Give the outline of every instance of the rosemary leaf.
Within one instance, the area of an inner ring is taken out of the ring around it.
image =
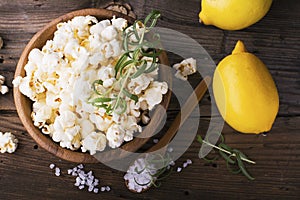
[[[147,62],[148,61],[144,60],[141,62],[143,63],[142,66],[140,66],[136,72],[131,76],[129,77],[132,79],[134,79],[138,77],[145,72],[145,71],[147,67]]]
[[[154,10],[145,18],[144,22],[144,26],[145,24],[146,28],[148,23],[150,20],[150,24],[149,28],[150,28],[154,27],[158,19],[161,15],[159,11],[155,10]]]
[[[112,98],[104,97],[98,97],[100,98],[95,98],[93,101],[93,103],[101,103],[108,102],[112,101]]]
[[[136,103],[138,102],[138,96],[133,94],[132,94],[125,89],[122,90],[122,91],[124,95],[130,98],[131,99]]]
[[[231,155],[228,156],[227,154],[221,151],[219,151],[220,155],[225,159],[227,163],[231,164],[235,164],[235,161],[231,159]]]
[[[101,95],[98,91],[96,87],[97,83],[99,85],[103,85],[103,81],[99,79],[100,80],[95,80],[92,84],[92,88],[95,93],[99,95]]]

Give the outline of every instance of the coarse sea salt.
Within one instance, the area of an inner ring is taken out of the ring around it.
[[[180,168],[179,166],[177,169],[177,172],[181,172],[182,170],[181,166]]]
[[[147,189],[151,184],[153,180],[154,182],[155,177],[152,177],[151,174],[153,174],[157,171],[152,169],[155,167],[151,166],[146,167],[146,163],[145,158],[140,158],[136,160],[133,165],[131,165],[124,176],[124,180],[127,181],[127,185],[129,189],[138,193],[142,192],[143,189]]]
[[[56,164],[51,163],[49,166],[50,169],[54,169],[55,165]]]
[[[55,174],[56,176],[60,176],[61,175],[60,172],[61,172],[60,168],[56,167],[55,168]]]
[[[86,187],[87,187],[87,191],[90,192],[98,193],[99,192],[99,188],[97,187],[99,184],[99,179],[95,178],[94,174],[93,176],[93,171],[85,172],[83,164],[79,164],[79,165],[71,169],[68,169],[68,174],[76,177],[75,181],[74,186],[79,187],[77,188],[81,190],[83,189]],[[100,191],[104,192],[105,191],[110,191],[112,187],[108,186],[102,186],[100,189]]]

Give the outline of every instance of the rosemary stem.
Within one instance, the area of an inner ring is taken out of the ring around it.
[[[117,97],[117,101],[115,105],[118,105],[119,100],[122,93],[123,88],[124,90],[125,84],[122,84],[121,89],[120,87],[120,92]],[[126,71],[126,76],[124,82],[126,82],[128,78],[131,71],[131,67],[130,66],[127,72]]]
[[[236,155],[235,153],[231,153],[231,152],[219,147],[208,142],[204,140],[202,142],[208,145],[209,146],[210,146],[219,150],[232,156],[236,156]],[[253,164],[257,164],[253,161],[248,159],[243,157],[244,156],[241,156],[241,160],[242,160],[249,163]]]

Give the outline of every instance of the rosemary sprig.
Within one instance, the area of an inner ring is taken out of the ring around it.
[[[249,180],[254,180],[254,177],[251,176],[246,169],[244,164],[243,161],[248,162],[246,163],[256,164],[255,162],[247,158],[240,150],[234,149],[233,149],[224,143],[224,138],[222,134],[221,135],[221,142],[217,145],[212,144],[208,141],[207,140],[203,140],[201,136],[199,134],[197,137],[198,142],[202,144],[205,144],[214,148],[218,150],[220,155],[225,159],[227,167],[232,173],[236,174],[241,173],[246,176]],[[232,166],[236,166],[239,168],[236,170],[234,170],[233,171]],[[211,162],[212,161],[216,159],[211,160],[204,158],[206,160]]]
[[[126,96],[131,99],[136,103],[138,102],[138,96],[129,92],[126,88],[129,81],[136,78],[145,73],[150,73],[157,69],[158,65],[157,62],[160,51],[155,49],[155,48],[159,42],[159,35],[154,34],[151,41],[148,41],[146,37],[150,30],[155,26],[158,19],[161,16],[159,11],[154,10],[145,18],[144,22],[138,20],[133,23],[133,25],[127,28],[123,32],[123,48],[125,52],[121,55],[117,62],[115,66],[115,76],[116,80],[112,86],[104,92],[99,91],[99,87],[103,86],[103,80],[97,80],[92,84],[92,88],[95,94],[93,96],[94,98],[89,102],[93,105],[97,107],[106,109],[106,114],[111,114],[115,111],[118,115],[126,112],[127,107],[127,103],[125,100]],[[119,86],[120,89],[112,98],[110,94],[115,86]],[[151,64],[149,67],[146,58],[151,58]]]

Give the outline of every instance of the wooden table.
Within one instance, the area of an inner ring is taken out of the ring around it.
[[[223,131],[228,145],[241,150],[258,163],[254,165],[247,165],[247,169],[257,179],[251,182],[241,175],[233,175],[227,170],[224,160],[220,159],[211,164],[199,159],[198,154],[200,146],[195,140],[190,147],[180,159],[175,162],[180,166],[189,157],[194,163],[180,173],[173,173],[170,177],[163,181],[161,188],[153,188],[144,194],[135,194],[128,191],[124,185],[123,178],[124,173],[112,169],[102,164],[86,164],[85,169],[94,171],[95,176],[101,179],[100,185],[109,185],[113,189],[109,192],[95,194],[79,190],[74,185],[74,178],[66,174],[66,170],[77,165],[58,158],[39,147],[27,133],[19,119],[14,105],[12,91],[12,82],[16,65],[22,51],[32,36],[46,24],[55,18],[70,11],[85,8],[105,6],[109,1],[83,0],[0,0],[0,35],[4,41],[4,47],[0,51],[0,73],[7,78],[6,83],[11,91],[5,95],[0,95],[0,132],[9,131],[16,135],[19,140],[19,147],[14,154],[0,154],[0,199],[139,199],[300,199],[300,93],[300,2],[295,0],[274,1],[270,11],[259,23],[241,31],[225,31],[209,26],[203,26],[198,23],[198,13],[200,9],[200,1],[192,0],[181,1],[177,0],[134,0],[130,1],[134,11],[139,18],[143,18],[153,9],[161,10],[162,16],[159,22],[159,26],[171,28],[186,34],[198,41],[208,52],[217,64],[225,56],[230,53],[238,39],[243,40],[249,50],[261,58],[268,67],[278,87],[280,99],[280,110],[275,123],[271,131],[267,136],[259,135],[241,135],[225,124]],[[200,108],[203,112],[200,123],[199,134],[205,133],[209,119],[210,102],[208,94],[200,103]],[[179,108],[172,102],[168,114],[169,123],[174,118]],[[57,178],[49,167],[49,163],[55,163],[62,171],[62,175]],[[170,55],[171,64],[180,61],[178,57]],[[190,80],[194,85],[200,80],[192,77]]]

